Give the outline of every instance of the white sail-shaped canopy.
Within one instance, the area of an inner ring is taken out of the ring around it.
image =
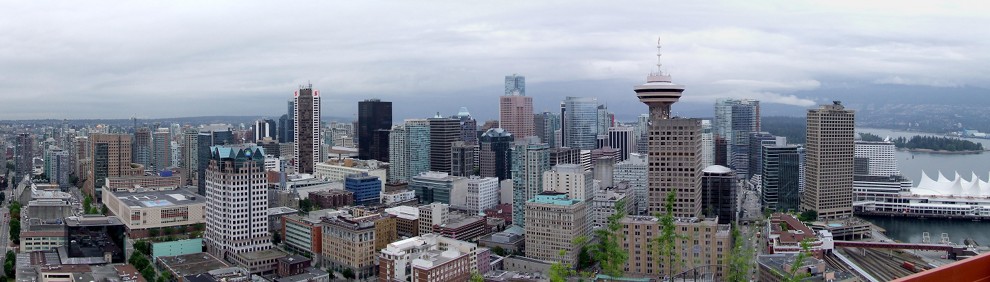
[[[940,172],[938,172],[937,180],[933,179],[923,171],[917,187],[912,188],[912,194],[922,195],[945,196],[968,197],[990,197],[990,176],[987,181],[980,179],[974,172],[969,180],[965,179],[955,172],[953,179],[948,179]]]

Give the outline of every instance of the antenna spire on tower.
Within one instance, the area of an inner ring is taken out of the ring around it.
[[[660,36],[658,36],[657,47],[657,70],[658,74],[662,74],[663,73],[661,57],[662,55],[662,47],[660,42],[661,40]]]

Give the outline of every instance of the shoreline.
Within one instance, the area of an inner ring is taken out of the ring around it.
[[[988,150],[975,150],[953,151],[940,150],[926,149],[915,149],[897,148],[898,151],[904,151],[914,153],[942,154],[950,155],[957,154],[980,154]]]

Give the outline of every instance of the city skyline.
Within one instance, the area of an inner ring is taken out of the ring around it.
[[[108,9],[73,3],[38,6],[28,2],[1,13],[12,26],[0,39],[10,44],[0,57],[7,69],[0,71],[0,99],[5,101],[0,119],[148,118],[215,115],[242,115],[246,112],[276,117],[285,92],[305,83],[334,88],[326,93],[325,116],[352,117],[358,112],[354,104],[370,96],[411,106],[396,108],[396,117],[422,118],[440,109],[453,114],[462,105],[484,120],[497,116],[496,110],[486,108],[502,93],[503,76],[515,73],[529,77],[527,96],[534,96],[534,111],[551,110],[563,95],[597,97],[618,113],[645,111],[640,104],[622,92],[653,65],[640,59],[653,51],[646,39],[660,35],[671,48],[665,66],[693,90],[682,104],[709,104],[717,97],[750,98],[772,105],[814,106],[835,98],[814,90],[909,85],[932,87],[952,93],[967,87],[987,88],[983,67],[989,59],[980,52],[988,45],[980,26],[986,25],[987,8],[963,3],[803,2],[778,5],[767,3],[725,2],[709,6],[687,3],[633,3],[624,6],[583,4],[569,5],[562,14],[584,14],[580,22],[547,13],[560,10],[560,5],[545,3],[505,6],[395,4],[383,9],[373,9],[376,3],[314,3],[289,6],[252,3],[195,5],[131,4]],[[379,22],[356,16],[374,10],[397,21]],[[435,110],[415,107],[433,98],[464,97],[441,102]],[[709,15],[703,23],[695,19],[699,14]],[[218,109],[210,105],[221,104],[232,106]],[[39,97],[51,103],[35,103]]]

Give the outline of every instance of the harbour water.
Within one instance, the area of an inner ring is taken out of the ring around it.
[[[929,232],[932,241],[937,242],[943,232],[947,233],[953,243],[960,243],[967,238],[973,239],[981,245],[986,246],[990,245],[990,221],[977,222],[960,220],[893,218],[880,217],[869,217],[868,220],[887,230],[887,237],[904,242],[921,243],[924,232]],[[957,171],[964,179],[970,180],[974,173],[984,181],[990,181],[990,152],[975,154],[943,154],[897,151],[895,155],[901,173],[917,185],[923,170],[930,178],[937,178],[939,171],[947,178],[952,179]],[[927,135],[940,136],[942,134],[895,131],[885,129],[857,128],[856,132],[867,132],[883,137],[904,137],[909,138],[916,135]],[[990,148],[990,140],[984,139],[964,138],[968,140],[982,143],[985,148]]]

